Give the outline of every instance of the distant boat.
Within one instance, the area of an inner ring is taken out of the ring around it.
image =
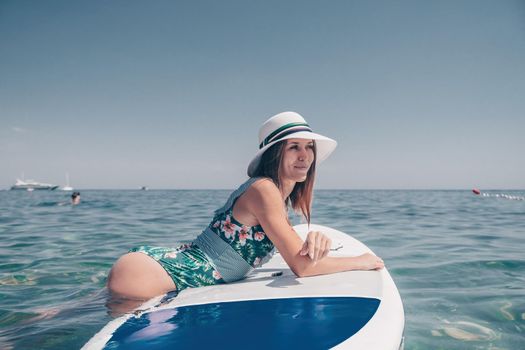
[[[142,185],[141,190],[148,190],[148,187],[144,186],[143,187]]]
[[[69,181],[69,175],[70,174],[66,173],[66,186],[62,187],[61,190],[64,191],[73,191],[74,189],[74,188],[70,186]]]
[[[16,183],[9,189],[14,190],[25,190],[29,191],[38,190],[54,190],[58,188],[60,186],[45,183],[41,183],[34,180],[23,180],[17,179]]]

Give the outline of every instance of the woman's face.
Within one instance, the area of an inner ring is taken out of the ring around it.
[[[299,139],[287,139],[283,151],[280,169],[280,174],[281,180],[292,180],[296,182],[302,182],[306,180],[308,172],[312,163],[315,159],[314,154],[314,145],[313,140]]]

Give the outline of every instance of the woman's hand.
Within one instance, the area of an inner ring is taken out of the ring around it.
[[[330,250],[332,242],[330,238],[318,231],[310,231],[300,251],[301,256],[308,255],[314,263],[323,258],[327,255]]]
[[[358,269],[361,270],[378,270],[384,268],[384,261],[379,257],[370,253],[365,253],[355,258],[357,263]]]

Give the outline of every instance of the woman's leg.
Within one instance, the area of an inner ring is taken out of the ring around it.
[[[107,286],[110,292],[114,293],[127,298],[145,300],[165,293],[176,289],[176,285],[168,274],[159,263],[152,258],[145,254],[137,252],[133,252],[124,255],[118,259],[109,273]]]

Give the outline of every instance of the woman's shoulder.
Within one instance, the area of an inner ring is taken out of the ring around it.
[[[251,190],[257,192],[268,192],[279,191],[278,187],[277,186],[273,181],[273,180],[267,177],[259,177],[252,183],[248,190]]]
[[[258,201],[267,200],[277,200],[281,201],[281,194],[279,189],[272,179],[266,177],[262,177],[256,179],[246,191],[247,196]]]

